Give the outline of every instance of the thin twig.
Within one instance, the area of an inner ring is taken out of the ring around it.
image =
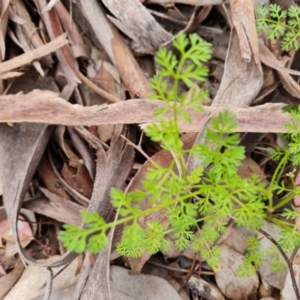
[[[88,78],[81,73],[79,71],[79,77],[82,82],[88,87],[90,88],[96,93],[110,102],[114,103],[122,101],[120,99],[102,89],[95,84]]]
[[[282,248],[274,238],[265,231],[263,229],[259,229],[257,230],[261,233],[275,245],[279,251],[286,262],[288,266],[289,271],[291,278],[293,288],[295,293],[298,300],[300,300],[300,296],[298,286],[297,286],[294,274],[292,263],[285,253]]]
[[[136,145],[128,139],[123,135],[121,135],[121,139],[122,137],[127,143],[128,144],[141,153],[145,158],[153,163],[155,163],[143,150],[141,147],[142,146]]]
[[[109,148],[109,146],[98,138],[93,135],[90,131],[83,126],[74,126],[75,129],[80,136],[84,139],[85,139],[88,144],[96,150],[104,148],[106,150],[110,149]]]
[[[150,260],[151,261],[147,261],[146,264],[149,264],[157,266],[165,269],[168,270],[181,273],[188,273],[191,271],[186,269],[181,269],[174,267],[170,267],[170,266],[155,262]],[[207,271],[204,271],[200,273],[204,275],[209,275],[214,276],[214,273],[212,272]]]
[[[0,64],[0,74],[2,74],[6,73],[23,66],[31,62],[47,55],[55,51],[68,43],[68,41],[66,38],[66,34],[63,34],[50,42],[38,48],[17,56]]]
[[[290,258],[290,262],[293,263],[295,257],[300,247],[300,245],[296,247],[293,252]]]
[[[53,273],[51,277],[52,279],[52,283],[53,281],[53,280],[67,268],[70,264],[69,263],[65,265],[64,264],[63,268],[61,268],[54,276]],[[43,289],[48,283],[48,279],[47,282],[42,285],[39,290]]]
[[[51,268],[49,266],[47,269],[47,281],[46,288],[43,300],[49,300],[51,295],[52,286],[53,280],[53,272]]]

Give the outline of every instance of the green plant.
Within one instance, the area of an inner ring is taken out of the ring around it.
[[[261,6],[257,8],[258,19],[256,20],[256,24],[258,31],[266,29],[268,38],[273,39],[282,39],[281,43],[281,47],[283,51],[288,51],[292,49],[299,50],[300,46],[299,38],[300,36],[300,8],[297,6],[290,6],[288,10],[283,10],[279,5],[275,4],[270,4],[268,8]]]
[[[237,225],[252,229],[260,229],[266,219],[283,227],[283,237],[278,243],[287,250],[294,249],[300,240],[296,225],[286,219],[295,219],[300,213],[295,209],[286,210],[280,215],[274,213],[277,208],[292,200],[295,195],[300,193],[291,175],[291,187],[286,187],[281,179],[287,164],[291,161],[299,165],[300,131],[296,124],[300,118],[300,111],[292,113],[296,123],[289,124],[290,142],[288,149],[274,151],[273,157],[279,160],[277,168],[267,188],[261,181],[261,178],[254,174],[248,178],[243,178],[238,175],[238,168],[245,156],[245,148],[239,145],[240,137],[235,131],[236,121],[229,111],[222,111],[217,118],[212,118],[206,134],[206,144],[195,144],[191,149],[186,150],[180,137],[181,131],[179,123],[192,120],[186,108],[192,108],[202,112],[202,104],[207,100],[208,92],[198,88],[196,82],[205,80],[208,74],[208,69],[205,64],[211,58],[211,45],[195,34],[188,36],[180,33],[172,43],[178,54],[164,48],[158,50],[156,60],[161,67],[158,73],[150,82],[155,93],[150,98],[163,100],[165,106],[154,113],[158,121],[146,127],[145,132],[153,140],[159,142],[163,148],[171,152],[174,158],[170,166],[166,168],[154,163],[147,173],[143,185],[143,190],[137,190],[125,193],[121,190],[113,188],[110,193],[112,206],[119,212],[119,217],[115,222],[107,223],[99,215],[83,211],[82,218],[86,225],[83,229],[67,223],[60,235],[60,239],[68,250],[80,253],[86,250],[93,253],[101,251],[108,243],[106,235],[108,230],[114,226],[125,224],[122,240],[117,246],[119,253],[124,256],[139,257],[147,250],[150,254],[167,249],[169,245],[165,238],[165,234],[174,234],[176,247],[181,251],[191,243],[195,250],[201,252],[202,258],[212,266],[218,266],[220,257],[220,248],[214,244],[225,231],[229,220],[233,220]],[[258,242],[255,238],[249,240],[249,247],[244,266],[239,271],[240,276],[251,275],[261,262],[261,258],[254,255],[258,248]],[[139,221],[141,217],[154,213],[159,210],[164,210],[168,221],[165,226],[155,220],[150,221],[143,228]],[[202,166],[187,174],[185,166],[185,157],[188,153],[201,158]],[[273,206],[273,193],[283,196],[281,202]],[[140,205],[147,198],[149,209],[142,210]],[[189,90],[188,92],[181,92],[183,83]]]
[[[247,252],[245,255],[245,260],[243,264],[239,266],[237,270],[237,274],[241,277],[247,277],[252,274],[256,274],[256,269],[261,265],[264,260],[264,253],[260,248],[260,243],[258,239],[256,237],[250,236],[247,240]]]

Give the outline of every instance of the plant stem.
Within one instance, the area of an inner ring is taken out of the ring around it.
[[[273,207],[273,209],[274,211],[281,207],[287,203],[288,203],[293,199],[294,195],[291,190],[289,193],[289,194],[286,195],[278,204]]]
[[[268,220],[273,223],[277,225],[282,228],[290,228],[288,229],[294,228],[295,225],[291,223],[284,221],[281,219],[276,218],[278,217],[271,216],[267,216],[267,220]]]
[[[198,192],[194,192],[177,198],[167,202],[162,203],[158,205],[152,207],[140,212],[139,217],[145,216],[170,206],[178,202],[181,202],[185,200],[198,195]],[[106,223],[100,230],[105,231],[111,228],[131,221],[137,218],[134,217],[136,216],[129,216],[121,219],[115,220],[116,221],[110,223]],[[94,229],[88,230],[87,235],[92,234],[99,231],[99,228]]]
[[[290,258],[290,262],[293,263],[295,257],[300,247],[300,246],[297,246],[294,250]]]
[[[293,268],[292,263],[285,253],[282,248],[274,238],[265,231],[262,229],[257,230],[261,233],[275,245],[278,249],[282,256],[286,262],[288,266],[289,271],[291,278],[293,288],[295,293],[298,300],[300,300],[300,295],[298,287],[296,282]]]
[[[300,34],[299,30],[297,30],[293,27],[287,24],[282,22],[279,20],[275,21],[277,20],[268,19],[264,19],[265,22],[268,23],[279,24],[279,25],[284,27],[290,31],[295,32],[296,32],[297,36],[299,36]]]
[[[180,59],[180,61],[176,70],[176,76],[174,76],[174,88],[173,86],[174,94],[177,95],[178,95],[179,85],[179,77],[181,73],[184,63],[186,59],[185,58],[183,54]],[[172,105],[173,117],[176,128],[176,135],[178,138],[179,140],[180,132],[178,125],[178,121],[177,104],[175,100],[175,103]],[[183,160],[182,152],[182,148],[176,150],[178,156],[179,164],[181,170],[182,178],[185,178],[186,176],[186,172]],[[174,159],[177,159],[177,157],[174,157]]]
[[[287,151],[284,156],[281,160],[276,169],[272,177],[271,182],[270,182],[268,191],[272,193],[274,188],[274,182],[278,182],[280,177],[281,176],[283,171],[286,164],[286,161],[289,155],[290,155],[289,151]],[[269,197],[269,209],[273,209],[273,196]]]

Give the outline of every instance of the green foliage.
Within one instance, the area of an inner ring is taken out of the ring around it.
[[[189,175],[186,177],[187,181],[191,184],[196,184],[200,182],[202,178],[203,172],[204,171],[202,166],[199,167],[191,171]]]
[[[248,229],[260,229],[267,218],[282,227],[282,237],[277,241],[284,249],[290,250],[300,243],[300,236],[295,225],[288,223],[298,217],[297,209],[285,210],[281,215],[272,213],[300,193],[300,189],[295,186],[293,173],[290,174],[291,186],[286,187],[281,178],[289,161],[299,166],[300,134],[300,110],[292,111],[294,122],[288,125],[289,148],[275,151],[273,156],[278,160],[278,166],[267,187],[262,182],[261,178],[254,174],[247,179],[238,175],[238,169],[245,157],[245,148],[239,145],[240,137],[235,131],[237,122],[229,111],[222,111],[216,118],[212,118],[206,133],[206,140],[204,144],[196,144],[190,149],[185,149],[182,141],[180,123],[192,121],[187,109],[203,110],[201,105],[207,101],[208,92],[197,86],[197,82],[205,80],[208,74],[206,63],[211,57],[211,45],[195,34],[188,36],[180,33],[173,41],[174,52],[163,48],[158,50],[156,61],[160,66],[158,74],[152,78],[151,85],[155,93],[150,97],[162,100],[165,106],[154,113],[158,121],[146,127],[145,132],[152,140],[158,142],[173,155],[173,161],[167,168],[155,163],[148,170],[142,183],[144,189],[127,192],[113,188],[110,193],[111,203],[119,215],[118,221],[107,223],[97,213],[81,212],[85,227],[81,228],[71,225],[64,225],[64,229],[60,234],[60,239],[68,250],[80,253],[86,250],[93,253],[99,252],[108,244],[107,235],[108,230],[117,225],[124,225],[122,240],[117,246],[118,253],[130,257],[139,257],[146,251],[151,254],[168,249],[170,244],[165,237],[168,233],[173,235],[176,248],[183,250],[191,244],[195,251],[201,252],[202,258],[213,267],[217,267],[220,262],[220,248],[215,244],[219,237],[226,232],[229,219]],[[238,269],[239,276],[250,276],[262,262],[264,256],[260,249],[258,240],[250,237],[244,265]],[[263,19],[257,24],[269,24],[266,18],[269,12],[271,18],[283,21],[284,16],[296,18],[296,13],[290,9],[287,13],[270,4],[270,12],[263,8],[258,9]],[[185,158],[187,154],[196,155],[202,162],[201,166],[187,174]],[[162,224],[153,218],[153,213],[162,211],[167,220]],[[273,194],[281,195],[282,199],[279,204],[273,205]],[[147,201],[147,209],[142,209],[141,202]],[[273,31],[280,32],[278,23],[275,27],[271,27]],[[145,225],[142,221],[146,215],[149,220]]]
[[[271,267],[273,272],[276,273],[280,273],[285,272],[287,268],[287,264],[286,261],[281,258],[280,260],[280,257],[281,255],[278,249],[275,245],[273,245],[266,250],[266,255],[268,255],[270,257],[271,261]]]
[[[97,253],[101,251],[108,243],[108,239],[106,233],[106,224],[104,220],[96,213],[91,213],[87,211],[81,211],[81,215],[82,219],[85,223],[87,228],[80,228],[74,225],[70,224],[65,224],[64,227],[65,230],[60,232],[60,236],[59,237],[63,242],[66,248],[70,251],[81,253],[85,250],[89,251],[91,253]]]
[[[293,122],[288,124],[287,125],[286,127],[289,134],[290,141],[289,146],[288,152],[291,156],[292,162],[295,166],[299,166],[300,162],[300,128],[299,124],[300,120],[300,108],[298,105],[298,108],[290,111],[290,113],[293,119]]]
[[[256,272],[257,267],[259,267],[262,263],[264,259],[265,254],[264,253],[260,248],[260,241],[256,238],[257,237],[251,236],[247,239],[247,252],[245,255],[245,259],[243,264],[238,268],[237,272],[238,276],[243,277],[248,277],[252,276],[257,273]]]
[[[220,248],[216,246],[212,246],[211,248],[206,249],[201,252],[203,259],[212,267],[216,267],[220,264],[221,256],[221,250]]]
[[[284,10],[277,4],[270,4],[268,9],[262,6],[257,8],[258,19],[256,21],[257,30],[262,31],[260,30],[266,29],[268,38],[273,39],[281,39],[281,47],[283,51],[288,51],[292,49],[299,50],[300,46],[299,40],[300,34],[300,8],[297,6],[291,6],[288,10]]]
[[[293,251],[300,243],[300,236],[299,234],[295,234],[295,229],[293,228],[285,228],[280,231],[281,237],[278,242],[285,252],[289,253]]]

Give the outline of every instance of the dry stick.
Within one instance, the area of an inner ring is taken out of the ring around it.
[[[182,277],[183,281],[178,290],[177,289],[178,294],[186,284],[193,274],[195,270],[196,262],[196,255],[194,255],[191,267],[189,269],[187,274]]]
[[[83,74],[79,72],[79,77],[82,82],[88,87],[90,88],[95,92],[110,102],[114,103],[118,102],[122,101],[121,100],[111,94],[100,88],[96,85],[89,79],[83,75]]]
[[[47,269],[47,281],[46,288],[43,300],[49,300],[51,295],[52,286],[53,280],[53,272],[51,268],[49,266]]]
[[[282,256],[286,262],[288,266],[289,271],[291,278],[292,283],[294,291],[298,300],[300,300],[300,296],[297,284],[296,283],[296,282],[292,265],[292,261],[288,258],[286,254],[283,250],[282,248],[274,238],[265,231],[263,229],[259,229],[257,230],[261,233],[275,245],[278,249]]]
[[[290,258],[290,262],[293,263],[293,261],[300,247],[300,245],[296,247],[293,252]]]
[[[140,143],[137,145],[136,145],[128,139],[123,135],[121,135],[121,139],[122,137],[127,143],[127,144],[131,146],[142,154],[145,158],[153,163],[155,163],[143,150],[140,145]]]
[[[171,267],[167,265],[164,265],[150,260],[145,263],[148,264],[149,264],[157,266],[165,269],[168,270],[180,273],[189,273],[190,271],[191,270],[184,269],[180,269],[175,267]],[[202,271],[201,274],[206,275],[214,276],[214,273],[212,272],[206,271]]]
[[[105,150],[109,150],[109,146],[105,143],[101,141],[101,140],[97,138],[87,129],[83,126],[74,126],[75,129],[78,134],[92,147],[97,150],[100,149],[105,148]]]
[[[32,62],[33,61],[45,56],[55,51],[68,43],[68,41],[66,38],[66,34],[63,34],[57,38],[41,47],[25,53],[14,58],[6,61],[0,64],[0,74],[2,74],[23,66]]]
[[[70,264],[70,263],[67,264],[62,267],[64,268],[62,268],[54,275],[53,276],[53,271],[52,271],[52,275],[51,278],[53,283],[53,280],[67,268]],[[43,289],[48,283],[48,279],[47,277],[47,282],[42,285],[39,290]],[[52,270],[51,268],[50,267],[46,269],[50,269]],[[49,272],[48,275],[49,277]]]

